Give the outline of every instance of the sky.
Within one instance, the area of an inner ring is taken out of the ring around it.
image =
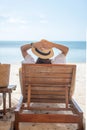
[[[85,41],[86,39],[86,25],[87,19],[86,14],[87,10],[86,5],[86,0],[0,0],[0,40],[21,40],[19,41],[26,40],[38,40],[45,39],[50,40],[67,41],[81,41],[79,40]]]

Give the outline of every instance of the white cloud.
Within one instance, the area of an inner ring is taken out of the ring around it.
[[[8,23],[19,24],[26,24],[28,22],[25,20],[23,20],[15,18],[9,18],[8,21]]]
[[[40,18],[46,18],[46,15],[44,14],[40,14]]]
[[[47,24],[48,22],[48,20],[46,14],[40,14],[40,23]]]
[[[26,24],[31,22],[31,21],[23,19],[24,18],[17,18],[9,16],[1,15],[0,18],[0,24],[10,24],[8,23],[13,24]]]
[[[48,22],[48,20],[43,19],[39,21],[41,22],[39,23],[47,24]]]
[[[0,23],[3,22],[7,21],[8,17],[9,16],[0,15]]]

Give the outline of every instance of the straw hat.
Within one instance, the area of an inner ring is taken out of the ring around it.
[[[47,49],[41,48],[41,50],[40,50],[36,48],[32,47],[32,52],[37,56],[42,59],[47,59],[51,58],[54,54],[53,49]]]

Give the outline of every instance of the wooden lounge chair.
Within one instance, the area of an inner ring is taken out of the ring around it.
[[[49,64],[23,64],[22,67],[22,72],[23,94],[23,98],[21,98],[20,102],[17,107],[15,111],[15,130],[19,130],[19,123],[21,122],[25,122],[44,123],[74,123],[78,124],[78,130],[83,130],[83,113],[78,105],[73,98],[73,95],[75,86],[76,66],[77,65],[64,64],[66,65],[61,64],[57,65]],[[52,106],[51,107],[47,105],[48,106],[44,107],[43,103],[48,104],[52,104]],[[23,111],[28,109],[28,113],[27,114]],[[36,104],[38,103],[40,105],[34,106],[34,104]],[[41,111],[49,111],[45,113],[44,113]],[[58,107],[54,106],[55,103],[57,106]],[[37,113],[32,113],[33,111]],[[27,102],[27,106],[26,104]],[[53,112],[54,110],[54,114]]]
[[[10,64],[1,64],[0,62],[0,94],[2,94],[3,104],[3,109],[0,109],[0,112],[3,113],[3,116],[6,115],[7,110],[9,110],[10,108],[10,111],[12,107],[11,104],[11,95],[12,91],[16,89],[16,85],[9,85],[10,73]],[[9,108],[7,108],[7,104],[6,106],[7,102],[6,104],[7,98],[7,93],[8,95]]]

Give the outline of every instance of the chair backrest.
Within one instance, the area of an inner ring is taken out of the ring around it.
[[[7,87],[9,85],[10,71],[10,64],[0,64],[0,87]]]
[[[75,84],[76,66],[77,65],[67,64],[22,64],[22,74],[23,92],[24,102],[26,102],[27,101],[28,85],[31,85],[31,102],[40,102],[44,103],[49,102],[53,103],[60,102],[65,102],[65,88],[68,87],[68,96],[69,100],[71,99],[74,92]]]

